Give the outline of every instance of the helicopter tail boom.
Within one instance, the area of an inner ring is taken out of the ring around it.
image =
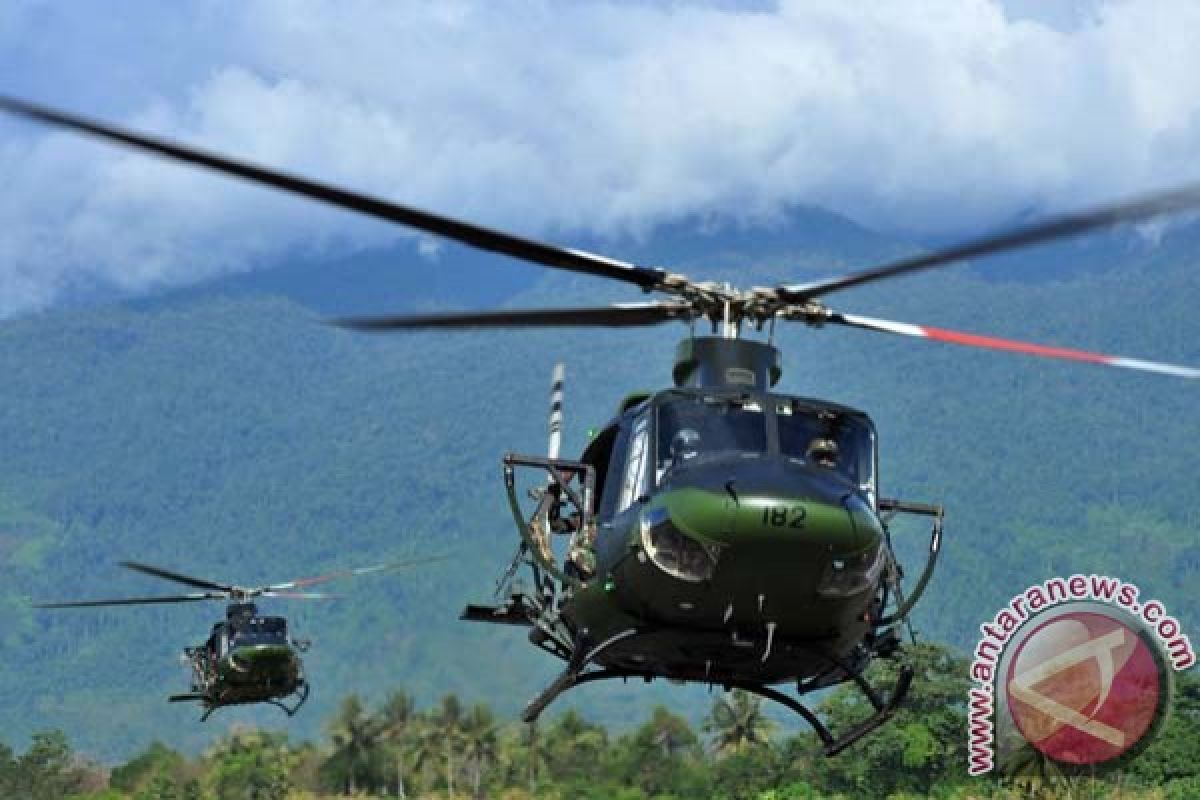
[[[555,364],[552,374],[551,402],[548,426],[549,430],[548,459],[553,460],[558,458],[560,453],[563,416],[563,390],[565,371],[564,363],[560,362]]]

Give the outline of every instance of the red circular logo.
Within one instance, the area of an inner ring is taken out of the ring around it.
[[[1115,759],[1130,750],[1149,733],[1157,717],[1165,687],[1152,643],[1147,642],[1140,631],[1111,615],[1089,611],[1067,611],[1038,626],[1022,642],[1009,663],[1005,683],[1009,709],[1017,728],[1028,742],[1055,761],[1078,765],[1097,764]]]

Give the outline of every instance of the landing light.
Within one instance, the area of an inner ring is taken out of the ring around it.
[[[648,511],[642,517],[640,524],[641,539],[643,550],[658,567],[673,577],[690,582],[702,582],[710,579],[717,563],[719,553],[718,548],[704,545],[678,531],[671,522],[667,510],[659,508]]]
[[[825,597],[847,597],[866,591],[876,584],[884,564],[883,549],[877,547],[861,554],[851,557],[832,559],[817,587],[818,594]]]

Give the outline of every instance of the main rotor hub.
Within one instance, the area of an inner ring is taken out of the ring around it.
[[[682,282],[677,285],[662,287],[661,291],[679,296],[690,306],[692,318],[704,318],[712,323],[714,332],[720,330],[725,338],[738,338],[742,324],[752,324],[760,331],[765,324],[776,319],[799,321],[811,326],[820,326],[828,319],[831,311],[817,300],[792,301],[775,288],[760,287],[744,290],[729,285],[710,282]]]

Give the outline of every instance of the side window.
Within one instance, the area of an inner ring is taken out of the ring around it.
[[[625,461],[630,431],[628,426],[614,426],[610,429],[613,443],[606,448],[603,461],[605,477],[597,483],[599,516],[603,519],[611,518],[615,512],[623,481]],[[599,460],[596,468],[601,469]]]
[[[649,439],[649,418],[647,414],[635,421],[629,447],[620,496],[615,513],[623,512],[639,497],[644,493],[645,478]]]
[[[867,494],[872,507],[877,507],[878,498],[877,475],[876,468],[878,456],[878,444],[875,430],[872,426],[866,428],[867,451],[864,458],[860,472],[860,485]]]
[[[611,425],[596,435],[588,445],[580,460],[594,467],[596,479],[595,489],[596,503],[596,509],[601,512],[606,506],[612,506],[611,502],[605,503],[610,472],[610,467],[619,429],[617,425]]]

